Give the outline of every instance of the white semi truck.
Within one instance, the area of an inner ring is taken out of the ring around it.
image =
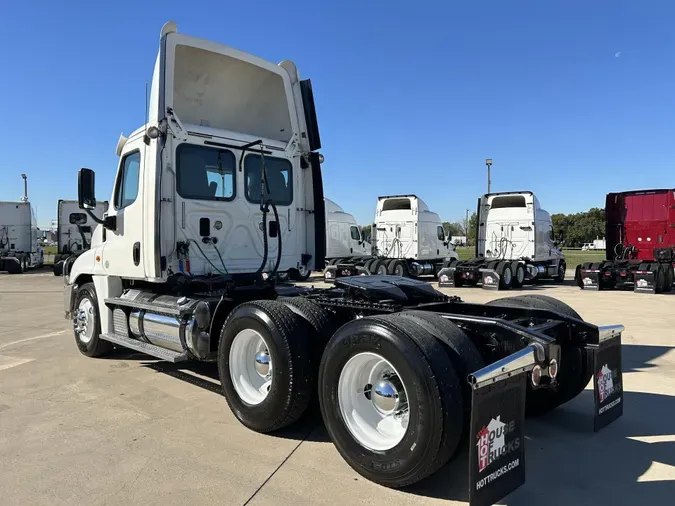
[[[0,202],[0,271],[6,271],[11,274],[23,273],[30,268],[42,267],[44,261],[43,249],[39,246],[40,235],[35,210],[28,200],[27,191],[27,181],[26,174],[21,174],[24,181],[24,195],[19,202]]]
[[[329,436],[344,459],[363,477],[389,487],[408,486],[437,471],[467,443],[472,464],[470,494],[473,504],[493,502],[524,483],[524,412],[551,410],[577,396],[598,370],[613,372],[613,389],[596,398],[596,420],[601,427],[621,415],[620,325],[599,327],[583,321],[570,307],[554,299],[536,296],[501,299],[488,304],[471,304],[444,295],[422,281],[393,276],[357,276],[337,280],[335,288],[317,289],[275,285],[276,271],[324,264],[326,237],[319,133],[310,81],[302,81],[294,64],[287,60],[277,65],[227,46],[177,33],[174,22],[163,26],[152,83],[149,122],[118,143],[119,165],[107,214],[102,220],[102,233],[94,235],[90,249],[78,256],[65,274],[64,309],[73,324],[75,345],[84,356],[99,357],[116,347],[129,348],[166,361],[212,361],[218,365],[223,394],[235,417],[250,429],[267,434],[297,421],[316,398]],[[96,207],[93,170],[79,170],[77,199],[88,214]],[[509,428],[498,435],[501,447],[490,453],[489,444],[495,419]]]
[[[365,258],[372,258],[373,253],[371,244],[363,234],[362,228],[358,224],[354,216],[344,211],[344,209],[329,199],[325,199],[327,237],[326,260],[327,264],[343,263],[347,261],[354,261],[361,260]]]
[[[429,275],[436,276],[442,267],[459,258],[450,236],[446,235],[440,217],[435,213],[416,195],[379,196],[377,203],[375,221],[372,227],[374,238],[374,250],[372,255],[353,258],[337,258],[324,270],[324,279],[329,282],[339,277],[360,272],[364,274],[394,275],[406,277],[415,277]]]
[[[476,257],[472,260],[448,262],[439,274],[439,286],[474,286],[481,282],[485,289],[501,289],[520,288],[524,283],[546,278],[559,282],[564,281],[566,269],[565,257],[559,246],[563,240],[562,235],[555,237],[550,214],[542,208],[534,193],[526,191],[485,194],[479,198],[477,207],[476,240]]]
[[[88,250],[93,236],[96,232],[99,224],[90,218],[79,206],[78,200],[59,200],[57,207],[57,224],[56,228],[57,252],[54,258],[53,271],[57,276],[62,274],[64,263],[72,260],[84,251]],[[108,201],[97,202],[95,209],[90,211],[100,220],[108,209]]]

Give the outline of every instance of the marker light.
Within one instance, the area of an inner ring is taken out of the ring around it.
[[[146,133],[148,137],[152,139],[156,139],[159,137],[160,133],[159,129],[155,126],[152,126],[148,128]]]

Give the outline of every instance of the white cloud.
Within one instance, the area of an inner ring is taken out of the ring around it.
[[[619,58],[621,56],[622,52],[620,51],[618,52],[616,52],[614,56],[616,57],[614,58]]]

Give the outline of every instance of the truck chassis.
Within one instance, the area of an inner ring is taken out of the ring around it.
[[[422,260],[407,258],[392,258],[376,256],[360,256],[358,257],[348,257],[329,259],[324,270],[324,281],[332,282],[337,278],[356,274],[373,275],[392,275],[414,279],[420,276],[431,276],[438,277],[440,271],[451,259],[441,258]]]
[[[66,318],[72,319],[76,343],[80,352],[89,357],[101,356],[117,345],[172,362],[195,360],[217,362],[224,395],[238,421],[259,433],[269,433],[297,421],[317,396],[325,426],[339,453],[360,475],[389,488],[410,485],[437,471],[468,441],[470,449],[470,497],[472,506],[492,504],[524,483],[524,413],[544,413],[576,397],[593,377],[595,390],[595,431],[622,415],[621,325],[599,327],[583,321],[574,310],[554,298],[532,295],[499,299],[487,304],[471,304],[440,293],[424,282],[395,276],[355,276],[335,280],[335,286],[327,289],[274,286],[273,279],[176,278],[159,293],[151,291],[151,284],[125,282],[120,296],[106,298],[100,306],[96,295],[106,279],[84,275],[69,283],[66,271],[64,298]],[[113,313],[111,323],[103,328],[99,306]],[[506,465],[509,473],[499,472]]]

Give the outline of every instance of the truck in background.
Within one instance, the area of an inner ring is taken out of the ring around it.
[[[604,239],[595,239],[593,242],[589,243],[584,243],[582,246],[581,250],[586,251],[606,250],[606,240]]]
[[[356,219],[333,201],[326,198],[325,202],[326,224],[326,238],[327,242],[326,251],[326,261],[328,265],[339,263],[358,261],[366,257],[372,258],[373,254],[371,242],[367,241],[362,229],[358,224]]]
[[[19,202],[0,202],[0,271],[6,271],[11,274],[23,273],[30,268],[41,267],[44,263],[43,249],[39,246],[40,235],[35,210],[28,200],[27,189],[27,175],[21,174],[24,181],[24,195]]]
[[[577,266],[575,274],[577,285],[583,289],[599,290],[632,287],[636,292],[651,293],[671,292],[674,278],[673,265],[675,258],[675,189],[652,189],[610,193],[606,197],[605,213],[606,227],[606,260],[594,263],[588,262]]]
[[[57,246],[57,252],[54,259],[53,268],[54,275],[58,276],[62,274],[64,263],[72,259],[90,248],[92,238],[100,225],[80,209],[78,201],[74,200],[59,200],[57,208],[56,238]],[[108,209],[108,201],[99,201],[91,212],[101,220]]]
[[[566,269],[565,257],[559,247],[563,237],[555,237],[550,214],[542,208],[534,193],[530,191],[516,191],[485,194],[478,199],[477,210],[475,259],[448,262],[439,274],[439,286],[474,286],[480,283],[487,289],[500,289],[521,288],[524,283],[546,278],[559,282],[564,281]]]
[[[451,261],[459,258],[450,236],[446,235],[439,215],[431,211],[425,202],[414,194],[401,195],[380,196],[377,203],[375,221],[372,226],[373,251],[371,255],[365,255],[354,258],[338,258],[328,265],[324,273],[324,279],[329,282],[336,278],[356,273],[401,276],[405,277],[436,276],[442,267]]]

